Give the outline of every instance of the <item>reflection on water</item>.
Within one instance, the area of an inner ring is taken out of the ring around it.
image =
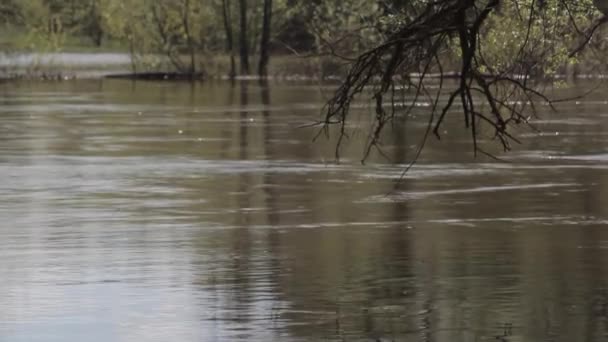
[[[600,97],[564,105],[560,114],[545,114],[539,125],[544,134],[523,134],[524,143],[501,164],[470,157],[471,145],[456,118],[448,122],[442,143],[430,142],[418,165],[395,186],[425,130],[424,107],[408,118],[401,118],[387,132],[382,149],[397,165],[377,156],[364,166],[358,162],[363,152],[364,132],[355,132],[343,150],[344,164],[333,164],[334,140],[311,142],[316,130],[297,128],[317,120],[324,96],[318,87],[299,84],[216,83],[202,84],[81,81],[72,83],[24,83],[0,85],[0,276],[0,341],[287,341],[310,340],[351,341],[598,341],[608,338],[608,202],[602,194],[608,185],[607,141],[608,109]],[[363,107],[356,112],[358,122],[366,122],[370,112]]]

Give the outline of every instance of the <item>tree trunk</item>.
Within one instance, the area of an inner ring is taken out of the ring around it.
[[[96,47],[100,47],[102,45],[104,33],[103,29],[101,25],[102,20],[101,16],[102,16],[100,9],[98,7],[97,1],[93,1],[91,4],[90,16],[92,21],[90,25],[91,36]]]
[[[230,0],[222,0],[223,12],[223,18],[224,26],[226,37],[226,45],[227,43],[226,49],[230,56],[230,71],[229,75],[230,79],[234,79],[236,74],[235,59],[234,52],[233,35],[231,15],[231,11]]]
[[[272,0],[264,0],[263,17],[263,22],[261,42],[260,49],[260,58],[258,70],[258,75],[261,77],[267,77],[268,73],[269,53],[269,48],[271,28],[272,12]]]
[[[184,6],[182,16],[182,21],[184,29],[186,36],[188,48],[190,56],[190,61],[189,74],[194,75],[196,71],[196,67],[195,50],[194,44],[190,28],[189,16],[190,14],[190,0],[184,0]]]
[[[240,10],[240,28],[239,37],[240,53],[240,57],[241,75],[249,75],[249,50],[247,32],[247,0],[239,0]]]

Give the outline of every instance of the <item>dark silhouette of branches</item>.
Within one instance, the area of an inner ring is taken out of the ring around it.
[[[542,75],[543,63],[553,52],[550,47],[537,46],[531,37],[536,25],[547,25],[548,20],[544,20],[546,1],[518,1],[516,8],[521,21],[528,24],[525,35],[519,43],[519,48],[507,66],[498,67],[486,58],[484,51],[485,25],[490,17],[500,15],[501,0],[448,0],[444,1],[432,1],[408,13],[408,20],[388,32],[384,41],[373,48],[360,54],[352,63],[346,77],[326,105],[322,131],[328,133],[329,126],[338,125],[340,129],[335,158],[339,158],[340,147],[347,136],[346,124],[348,120],[351,106],[359,95],[366,94],[372,99],[375,114],[374,125],[371,130],[363,160],[367,158],[373,148],[377,148],[383,130],[395,115],[395,90],[399,81],[415,91],[414,101],[405,108],[406,113],[413,108],[420,97],[425,97],[432,103],[427,133],[424,137],[423,145],[430,133],[441,139],[440,128],[446,117],[457,106],[463,117],[464,125],[470,132],[475,156],[479,153],[493,157],[479,146],[479,137],[483,127],[490,127],[494,137],[506,152],[519,140],[508,130],[512,125],[527,123],[530,115],[536,115],[536,104],[541,102],[552,107],[553,101],[533,82],[533,76]],[[439,97],[445,92],[444,79],[448,77],[442,64],[442,57],[447,55],[458,59],[460,66],[455,76],[457,87],[447,93],[447,102],[440,104]],[[568,54],[572,56],[583,50],[597,28],[607,20],[603,18],[586,31],[579,30],[574,16],[570,15],[569,29],[576,32],[585,39]],[[432,75],[439,80],[439,87],[432,90],[425,85]],[[569,0],[554,0],[564,2],[562,7],[570,14]]]

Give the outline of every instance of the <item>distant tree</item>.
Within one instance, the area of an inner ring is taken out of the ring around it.
[[[188,69],[188,73],[194,74],[196,71],[196,49],[194,41],[192,34],[192,30],[190,22],[190,17],[192,9],[190,5],[190,0],[182,0],[181,5],[181,21],[186,40],[187,49],[190,59],[190,65]]]
[[[91,38],[95,46],[99,47],[102,45],[104,34],[102,23],[102,15],[100,11],[99,0],[92,0],[89,6],[87,18],[83,21],[83,25],[82,30],[85,35]]]
[[[0,2],[0,23],[6,24],[13,24],[22,20],[21,15],[20,8],[18,4],[15,0],[5,0]]]
[[[226,50],[230,57],[230,68],[229,75],[230,79],[234,79],[236,75],[235,59],[234,50],[234,45],[232,23],[231,4],[231,0],[222,0],[222,12],[223,24],[225,32],[226,38]]]
[[[241,74],[248,75],[250,71],[249,66],[249,55],[248,26],[248,13],[247,0],[239,0],[239,13],[240,11],[239,20],[239,46],[240,60]]]
[[[307,17],[306,24],[309,31],[313,33],[316,38],[316,48],[318,52],[323,53],[331,52],[343,54],[355,53],[367,48],[379,39],[375,23],[381,19],[383,13],[379,12],[380,7],[377,1],[359,0],[342,1],[338,0],[317,0],[312,2],[302,1],[303,11]]]
[[[272,0],[263,0],[263,20],[262,33],[260,47],[260,59],[259,63],[258,72],[259,76],[263,77],[267,76],[268,72],[268,66],[270,55],[270,41],[272,18]]]
[[[104,30],[102,22],[101,4],[101,0],[65,0],[55,4],[56,10],[61,16],[64,24],[69,31],[74,35],[79,35],[91,39],[95,46],[101,46],[104,35]]]

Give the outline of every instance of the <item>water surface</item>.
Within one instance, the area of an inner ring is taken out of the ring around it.
[[[266,88],[254,83],[134,83],[127,81],[78,81],[58,83],[13,83],[0,86],[0,342],[9,341],[429,341],[600,341],[608,338],[608,206],[608,106],[604,101],[608,88],[583,101],[562,104],[558,113],[543,113],[537,123],[542,133],[519,129],[523,143],[505,157],[505,164],[471,156],[471,144],[456,111],[447,120],[442,142],[429,141],[418,164],[403,177],[402,171],[414,156],[427,121],[424,105],[386,130],[382,148],[389,161],[377,153],[361,166],[366,131],[354,132],[341,151],[342,163],[334,163],[335,138],[312,140],[318,130],[302,127],[317,120],[327,92],[316,85],[280,83]],[[364,125],[374,114],[362,105],[353,114],[354,122]]]

